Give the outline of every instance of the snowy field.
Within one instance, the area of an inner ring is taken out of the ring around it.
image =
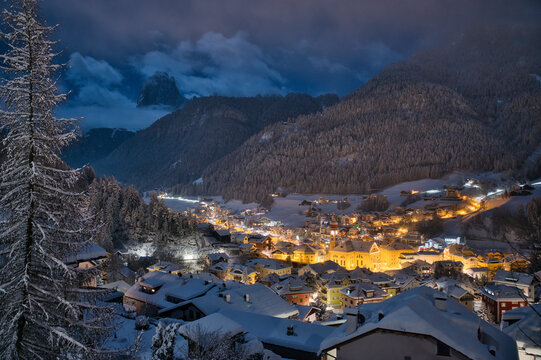
[[[348,214],[356,210],[362,200],[362,195],[340,195],[318,194],[306,195],[294,193],[286,196],[275,198],[271,210],[267,213],[253,216],[254,218],[265,217],[271,220],[281,222],[288,227],[302,227],[307,219],[303,213],[308,207],[299,205],[305,200],[312,201],[322,198],[330,202],[317,204],[323,213]],[[512,181],[502,174],[489,172],[480,174],[460,172],[454,172],[440,179],[425,179],[397,184],[381,191],[380,194],[386,195],[392,208],[400,205],[406,198],[400,195],[401,191],[408,191],[415,190],[432,193],[436,196],[444,195],[444,185],[462,186],[468,178],[474,178],[478,180],[490,180],[496,184],[508,184]],[[509,206],[514,209],[521,205],[525,205],[535,196],[541,196],[541,179],[529,183],[535,187],[533,195],[513,197],[507,201],[489,200],[489,209],[501,206]],[[184,211],[197,206],[199,197],[187,197],[165,198],[164,200],[167,206],[173,210]],[[258,210],[258,204],[254,203],[243,204],[240,200],[232,200],[225,203],[220,195],[219,196],[205,197],[213,200],[235,213],[239,213],[244,209]],[[337,203],[345,198],[349,200],[350,206],[343,210],[338,210]],[[430,202],[421,200],[407,206],[414,208],[422,208]],[[465,189],[461,191],[471,196],[476,196],[475,189]]]

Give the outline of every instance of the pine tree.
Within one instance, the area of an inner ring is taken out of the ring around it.
[[[3,106],[0,112],[0,132],[6,134],[3,143],[7,157],[1,166],[0,179],[0,331],[0,359],[30,359],[87,358],[96,353],[98,344],[109,332],[111,308],[96,305],[98,299],[103,293],[83,287],[84,283],[98,272],[99,268],[81,269],[68,264],[92,239],[86,231],[86,196],[75,187],[81,173],[65,166],[58,156],[60,149],[74,139],[75,120],[57,119],[54,115],[54,107],[66,97],[58,93],[53,76],[60,66],[52,63],[54,42],[48,39],[54,28],[44,25],[38,17],[36,0],[20,0],[3,12],[5,32],[1,34],[8,47],[7,52],[0,57],[4,77],[0,90]]]
[[[160,321],[156,329],[156,333],[152,339],[151,351],[153,360],[169,360],[174,358],[175,346],[176,339],[178,335],[178,330],[180,326],[180,323],[175,323],[167,325]]]

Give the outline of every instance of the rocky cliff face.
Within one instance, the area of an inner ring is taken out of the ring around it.
[[[156,72],[154,75],[145,80],[141,88],[137,101],[137,107],[158,106],[167,106],[173,108],[177,108],[186,102],[186,100],[180,93],[176,85],[175,79],[164,72]]]

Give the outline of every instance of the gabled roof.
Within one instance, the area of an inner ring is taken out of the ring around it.
[[[279,295],[297,294],[306,293],[310,293],[313,291],[304,284],[301,280],[293,278],[288,278],[270,286],[272,287],[270,288]]]
[[[241,326],[233,320],[219,313],[215,313],[192,322],[182,325],[179,329],[179,333],[189,339],[195,341],[202,335],[214,334],[222,336],[227,336],[232,337],[245,331]]]
[[[268,237],[258,234],[249,234],[251,235],[247,235],[247,241],[253,243],[261,243],[265,241]]]
[[[516,341],[519,348],[524,348],[525,352],[531,354],[535,353],[540,356],[541,352],[541,348],[539,344],[541,344],[541,317],[537,314],[541,312],[541,304],[536,304],[511,310],[504,313],[502,317],[502,323],[511,320],[515,320],[516,322],[502,329],[504,333],[512,337]]]
[[[248,285],[232,281],[225,281],[225,287],[221,285],[213,288],[203,296],[191,300],[192,303],[206,315],[217,312],[223,309],[227,309],[251,312],[255,312],[266,315],[286,318],[298,314],[298,310],[271,290],[262,284],[258,284]],[[226,295],[229,295],[229,302],[226,301]],[[246,301],[246,293],[250,300]]]
[[[501,269],[499,269],[494,276],[493,279],[494,282],[499,283],[516,285],[527,286],[531,285],[534,279],[534,275],[525,273],[512,271],[508,271]]]
[[[316,273],[321,275],[328,272],[333,271],[345,270],[345,269],[333,261],[328,260],[324,262],[306,265],[305,267],[312,269]]]
[[[263,343],[306,352],[317,354],[322,341],[333,332],[335,328],[300,321],[268,316],[256,313],[251,313],[224,309],[219,312],[241,325],[245,330],[254,335]],[[293,335],[287,335],[288,327],[293,326]]]
[[[262,266],[267,269],[278,270],[282,269],[289,268],[292,266],[282,261],[271,259],[261,258],[257,258],[255,259],[249,260],[245,265],[254,267],[259,265]]]
[[[312,246],[305,244],[303,244],[295,248],[294,253],[300,252],[308,254],[315,254],[316,252],[316,250]]]
[[[225,253],[219,252],[221,253],[213,253],[207,254],[207,257],[212,261],[216,261],[222,259],[229,259],[229,256]]]
[[[111,289],[118,291],[124,294],[128,291],[131,286],[124,281],[122,280],[121,280],[109,283],[99,286],[100,288]]]
[[[339,291],[343,294],[351,298],[356,299],[361,299],[365,300],[370,299],[384,299],[389,296],[386,292],[377,286],[369,283],[363,282],[364,283],[353,284]],[[372,292],[372,296],[367,295]]]
[[[346,240],[339,245],[337,246],[333,249],[330,251],[350,252],[354,251],[358,252],[362,252],[369,253],[372,251],[372,247],[375,245],[377,249],[377,244],[374,242],[367,242],[356,240]]]
[[[125,296],[134,299],[163,308],[175,304],[167,300],[168,295],[182,301],[190,299],[204,294],[216,285],[202,279],[192,278],[186,276],[180,277],[176,275],[157,271],[153,271],[146,274],[124,294]],[[153,288],[155,292],[150,294],[142,291],[142,286]]]
[[[93,242],[90,242],[82,248],[80,250],[76,255],[70,255],[66,257],[66,264],[70,264],[87,261],[93,260],[102,259],[107,257],[107,253],[105,249]]]
[[[386,249],[389,250],[395,251],[402,250],[412,250],[413,248],[407,244],[397,241],[393,241],[393,242],[381,245],[381,247]]]
[[[230,230],[223,229],[219,229],[221,230],[216,230],[216,233],[220,236],[229,236],[231,235],[229,231]]]
[[[314,307],[305,305],[301,305],[295,304],[295,306],[299,312],[299,320],[301,321],[305,321],[306,318],[310,315],[317,311],[318,310]]]
[[[392,278],[388,275],[382,272],[376,272],[367,275],[368,280],[373,283],[384,283],[391,282],[392,280]]]
[[[484,321],[453,299],[446,298],[446,311],[440,310],[434,306],[434,298],[443,295],[439,291],[425,287],[418,287],[406,291],[398,295],[379,303],[364,304],[358,307],[359,311],[364,316],[365,322],[349,335],[345,334],[346,325],[343,325],[323,341],[320,351],[333,348],[345,342],[368,334],[379,329],[433,337],[470,358],[475,360],[488,359],[514,360],[518,358],[515,342],[508,336]],[[490,354],[489,349],[492,344],[496,350],[495,356]],[[479,328],[484,336],[482,337],[483,343],[478,338]]]
[[[525,296],[523,292],[518,287],[504,285],[500,284],[495,285],[488,285],[481,289],[480,290],[481,293],[490,298],[497,301],[510,300],[517,301],[524,300]]]
[[[161,261],[148,267],[147,270],[150,271],[159,271],[167,273],[171,273],[181,271],[185,268],[177,264],[171,263],[165,261]]]

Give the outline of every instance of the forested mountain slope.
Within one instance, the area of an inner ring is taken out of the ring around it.
[[[90,130],[68,146],[68,147],[62,150],[62,158],[71,168],[78,168],[95,162],[100,159],[104,158],[123,142],[132,137],[134,132],[123,129],[99,128],[90,129]]]
[[[214,96],[210,97],[194,98],[181,109],[160,119],[148,128],[139,132],[133,137],[122,144],[108,156],[94,165],[99,174],[113,175],[122,182],[133,184],[140,189],[150,189],[182,183],[190,183],[200,177],[202,172],[208,165],[234,150],[253,134],[273,123],[286,121],[301,114],[315,113],[325,106],[339,101],[336,96],[314,98],[308,95],[298,94],[290,94],[286,96],[262,96],[247,98],[235,98]]]
[[[495,171],[518,171],[525,159],[541,142],[541,84],[535,75],[541,75],[541,32],[539,27],[500,27],[473,29],[439,49],[418,54],[407,61],[391,65],[361,88],[348,95],[339,103],[319,113],[300,117],[290,124],[275,123],[252,137],[242,146],[204,171],[202,184],[197,186],[175,186],[174,191],[204,194],[219,194],[248,201],[260,200],[280,186],[301,193],[364,193],[372,189],[421,178],[438,177],[452,170]]]

